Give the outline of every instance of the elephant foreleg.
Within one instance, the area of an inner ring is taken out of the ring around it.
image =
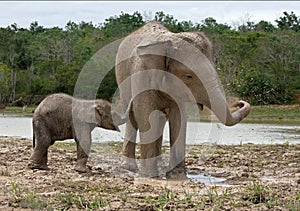
[[[169,118],[170,146],[170,157],[169,170],[167,173],[167,178],[185,178],[185,150],[186,130],[186,125],[187,123],[185,111],[182,104],[181,110],[177,105],[175,105],[170,108]]]
[[[150,177],[158,177],[159,175],[158,166],[158,162],[161,158],[161,152],[163,133],[164,128],[166,121],[166,117],[164,113],[160,111],[156,110],[151,113],[148,120],[151,126],[150,127],[147,131],[143,130],[140,131],[141,145],[141,163],[140,174],[141,176]]]
[[[81,172],[87,172],[88,170],[86,166],[87,162],[91,147],[91,133],[89,129],[85,129],[87,130],[82,130],[78,138],[74,139],[76,140],[77,150],[77,162],[75,168],[76,171]]]

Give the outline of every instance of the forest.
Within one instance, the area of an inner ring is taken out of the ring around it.
[[[172,32],[197,31],[202,31],[210,38],[213,44],[214,59],[219,76],[224,88],[229,95],[237,96],[249,101],[252,105],[277,104],[292,104],[300,93],[300,18],[293,12],[285,12],[275,21],[276,25],[263,20],[255,23],[247,19],[234,27],[227,24],[218,23],[213,17],[209,17],[199,23],[194,23],[190,21],[179,21],[171,15],[157,12],[152,17],[136,12],[129,14],[123,12],[119,15],[107,18],[104,22],[96,25],[91,22],[83,22],[77,23],[69,21],[64,28],[55,27],[47,28],[40,25],[37,21],[33,21],[28,28],[21,28],[15,23],[9,26],[0,28],[0,104],[9,105],[31,105],[38,104],[47,94],[62,92],[72,95],[77,78],[85,63],[100,49],[109,43],[124,37],[146,23],[153,20],[160,22]],[[100,86],[97,97],[111,100],[117,86],[113,69],[105,78],[105,83]]]

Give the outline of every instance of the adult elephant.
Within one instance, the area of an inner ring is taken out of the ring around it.
[[[125,157],[122,166],[127,169],[135,171],[137,167],[135,156],[136,135],[139,129],[141,146],[141,163],[139,171],[142,176],[154,177],[159,175],[157,163],[161,154],[162,132],[167,120],[169,120],[170,136],[170,161],[167,176],[184,173],[185,163],[186,116],[184,110],[185,101],[196,103],[202,110],[204,105],[211,109],[220,121],[227,126],[235,125],[248,115],[251,106],[246,102],[240,101],[235,104],[240,108],[231,114],[219,83],[212,59],[212,50],[211,43],[205,35],[199,32],[193,32],[173,33],[157,22],[150,22],[128,36],[123,40],[118,49],[116,65],[116,77],[124,110],[128,107],[132,99],[130,118],[126,125],[125,139],[122,152]]]

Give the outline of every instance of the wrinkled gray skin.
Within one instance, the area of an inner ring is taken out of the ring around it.
[[[141,142],[141,164],[139,170],[140,176],[155,177],[159,175],[157,163],[161,154],[162,138],[162,132],[167,120],[169,121],[170,135],[170,148],[171,146],[169,168],[167,172],[167,177],[179,177],[185,175],[185,157],[186,119],[184,112],[180,112],[184,106],[184,102],[195,102],[201,111],[204,105],[211,109],[222,123],[228,126],[235,125],[248,115],[250,111],[250,106],[247,102],[239,101],[234,105],[240,108],[232,113],[230,111],[219,83],[212,59],[212,50],[211,43],[205,35],[199,32],[172,33],[163,26],[155,22],[150,22],[125,38],[120,45],[117,53],[116,70],[116,77],[120,90],[120,94],[124,109],[126,109],[133,98],[132,107],[129,114],[130,120],[126,124],[125,141],[123,145],[123,151],[124,159],[122,166],[128,170],[137,171],[137,165],[135,159],[135,150],[137,129],[139,130]],[[158,74],[151,74],[138,78],[133,77],[137,73],[142,74],[151,69],[162,70],[163,73],[170,73],[186,85],[192,94],[194,101],[190,97],[186,97],[187,93],[182,93],[182,88],[176,87],[178,82],[174,83],[169,77]],[[145,91],[136,95],[137,89],[155,86],[158,90],[151,90]],[[175,93],[173,98],[158,89],[170,90]],[[201,55],[200,56],[192,50],[194,47]],[[131,78],[126,86],[122,85],[127,81],[130,76]]]
[[[48,148],[58,140],[75,139],[77,146],[77,163],[75,169],[80,172],[86,172],[87,170],[86,164],[91,145],[91,131],[96,127],[100,127],[106,129],[119,131],[117,124],[118,125],[125,123],[126,120],[121,118],[116,112],[111,112],[111,106],[109,102],[99,99],[95,100],[83,100],[77,99],[65,94],[54,94],[45,98],[39,105],[34,112],[33,121],[33,143],[34,151],[30,159],[29,167],[33,169],[48,170],[47,161]]]

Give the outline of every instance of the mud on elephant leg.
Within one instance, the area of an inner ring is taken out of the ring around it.
[[[122,150],[123,154],[124,158],[123,156],[122,168],[126,169],[130,171],[137,172],[138,168],[135,158],[135,151],[136,143],[137,129],[135,129],[131,123],[132,122],[127,122],[126,125],[125,140],[123,144],[123,148]]]

